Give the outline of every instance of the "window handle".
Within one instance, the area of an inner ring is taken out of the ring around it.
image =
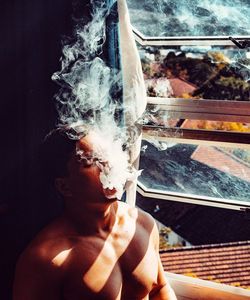
[[[243,49],[250,47],[250,40],[242,40],[238,41],[232,37],[229,37],[229,41],[230,39],[238,48]]]

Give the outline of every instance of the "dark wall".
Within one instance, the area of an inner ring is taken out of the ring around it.
[[[0,282],[0,299],[10,299],[12,282],[16,259],[27,244],[42,226],[48,222],[52,217],[60,212],[60,203],[54,201],[54,197],[44,185],[37,169],[38,162],[36,155],[40,144],[45,135],[56,123],[53,95],[58,91],[58,86],[51,79],[51,74],[60,69],[61,43],[62,35],[71,33],[72,24],[71,19],[72,9],[71,0],[22,0],[10,1],[1,2],[0,51],[0,63],[1,105],[0,110],[1,136],[0,201],[0,235],[1,239],[0,256],[1,277]]]
[[[22,251],[41,228],[62,211],[62,204],[53,191],[45,184],[46,180],[39,171],[39,160],[37,156],[40,145],[45,136],[57,123],[57,118],[53,96],[59,91],[59,87],[51,79],[52,74],[60,69],[60,61],[62,45],[62,40],[73,41],[72,34],[75,21],[79,22],[79,17],[83,25],[89,22],[91,18],[91,6],[89,0],[1,0],[0,15],[0,76],[1,92],[0,121],[1,157],[0,186],[0,235],[1,239],[0,256],[0,298],[4,300],[11,299],[13,279],[16,261]],[[103,58],[108,62],[113,54],[119,50],[116,42],[116,48],[111,54],[107,51],[103,51]],[[115,21],[116,13],[107,24],[109,32]],[[111,6],[114,0],[107,0],[107,7]],[[111,48],[110,44],[106,41],[104,48]],[[96,0],[95,5],[101,1]]]

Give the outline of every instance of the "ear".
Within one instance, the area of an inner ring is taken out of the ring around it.
[[[69,186],[68,182],[66,178],[56,178],[55,180],[55,184],[56,188],[60,193],[61,194],[65,197],[69,197],[72,196],[71,190]]]

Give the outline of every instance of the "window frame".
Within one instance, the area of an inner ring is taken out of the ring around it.
[[[242,35],[234,36],[236,35],[228,36],[186,36],[170,37],[166,36],[162,37],[151,36],[147,36],[143,34],[132,25],[132,30],[134,34],[135,40],[142,46],[233,46],[235,45],[230,38],[234,38],[235,40],[240,42],[243,41],[250,41],[250,35]]]
[[[213,120],[250,123],[250,98],[249,101],[214,100],[206,99],[196,100],[192,99],[147,97],[147,107],[154,105],[158,106],[163,110],[169,111],[171,118],[181,119]],[[215,143],[220,146],[229,145],[236,148],[239,143],[243,148],[250,149],[250,133],[239,132],[219,131],[177,128],[168,128],[156,125],[154,126],[143,125],[143,136],[148,135],[154,131],[160,132],[159,138],[162,140],[171,140],[175,142],[186,143],[206,143],[206,145]],[[137,190],[143,197],[190,203],[244,211],[250,213],[250,202],[231,200],[226,199],[220,200],[211,197],[199,196],[196,197],[182,194],[156,190],[147,188],[141,183],[139,177],[137,186]],[[145,36],[139,31],[133,27],[133,31],[136,42],[142,47],[149,46],[163,47],[168,46],[236,46],[231,40],[229,36],[217,36],[167,37],[151,37]],[[250,36],[234,36],[234,39],[240,42],[243,40],[250,41]],[[176,132],[181,133],[175,135]]]

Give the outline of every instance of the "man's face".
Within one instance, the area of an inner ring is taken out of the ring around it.
[[[101,202],[109,200],[113,202],[116,198],[117,190],[113,185],[107,186],[101,182],[102,178],[109,174],[108,173],[115,167],[110,165],[113,164],[109,161],[111,148],[110,142],[94,132],[91,132],[87,135],[76,142],[76,152],[72,156],[68,164],[68,176],[67,180],[69,185],[69,188],[73,198],[83,199],[87,201]]]

